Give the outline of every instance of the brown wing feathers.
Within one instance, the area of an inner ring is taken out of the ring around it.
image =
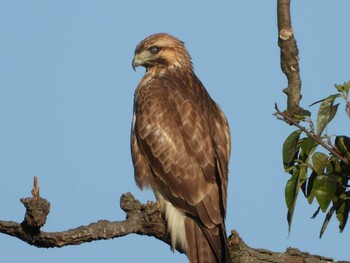
[[[148,68],[146,74],[135,92],[134,113],[131,142],[136,181],[141,188],[148,185],[186,216],[184,220],[189,259],[191,263],[211,263],[228,262],[228,252],[225,225],[227,176],[230,151],[230,141],[227,121],[218,106],[213,102],[205,89],[193,72],[188,53],[181,42],[168,35],[160,34],[149,37],[138,45],[133,65],[144,65]],[[148,42],[159,46],[160,54],[148,54]],[[174,48],[162,53],[163,45],[171,45],[174,41]],[[178,56],[175,52],[187,52]],[[166,63],[158,65],[164,59]],[[182,63],[183,58],[189,60]]]

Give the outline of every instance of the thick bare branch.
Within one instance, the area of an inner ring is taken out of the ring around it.
[[[90,224],[86,226],[82,226],[62,232],[49,232],[41,231],[39,227],[28,227],[27,218],[33,218],[29,214],[38,207],[33,198],[26,198],[28,201],[27,210],[24,221],[20,223],[9,221],[0,221],[0,232],[12,236],[16,237],[30,244],[40,248],[59,247],[70,245],[78,245],[82,243],[105,239],[110,239],[127,235],[132,233],[153,236],[165,242],[170,243],[165,230],[164,223],[159,211],[154,203],[150,202],[144,206],[129,193],[121,195],[121,206],[127,214],[127,220],[111,222],[106,220],[102,220]],[[36,201],[40,203],[47,201],[40,197]]]
[[[299,262],[318,263],[327,263],[336,262],[331,258],[315,255],[311,255],[305,252],[301,252],[299,249],[293,248],[288,248],[285,252],[281,253],[277,252],[272,252],[268,250],[264,249],[256,249],[252,248],[245,244],[236,231],[232,231],[232,232],[229,238],[229,243],[231,254],[231,258],[235,260],[232,262],[247,263],[295,263]],[[346,261],[338,262],[339,263],[350,263],[350,262]]]
[[[302,109],[299,105],[301,98],[301,81],[299,73],[299,63],[298,50],[295,38],[291,21],[290,10],[290,0],[278,0],[277,6],[278,24],[278,31],[279,35],[278,42],[280,48],[281,54],[281,68],[283,72],[286,76],[288,80],[288,86],[283,90],[287,97],[287,111],[289,115],[301,115]]]
[[[88,242],[100,240],[112,239],[134,233],[141,235],[145,235],[154,237],[170,245],[170,240],[162,217],[156,204],[150,201],[146,204],[142,204],[129,193],[123,194],[120,200],[120,205],[126,214],[126,220],[110,222],[112,221],[102,220],[86,225],[60,232],[49,232],[41,231],[41,224],[48,215],[49,202],[39,196],[39,192],[35,190],[37,186],[37,181],[36,186],[32,192],[33,198],[25,198],[26,202],[26,213],[24,221],[20,223],[8,221],[0,221],[0,232],[20,239],[29,244],[40,248],[61,247],[71,245],[77,245]],[[303,253],[296,249],[288,249],[283,253],[277,253],[262,249],[253,249],[245,244],[236,231],[232,231],[229,240],[229,244],[231,255],[231,262],[247,263],[270,262],[301,262],[305,259],[312,263],[318,263],[333,262],[333,260],[319,256],[312,256],[307,253]],[[35,211],[35,217],[31,214]],[[180,252],[183,253],[180,249],[176,249]]]

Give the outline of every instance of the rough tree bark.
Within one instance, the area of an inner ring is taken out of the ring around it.
[[[151,236],[160,240],[170,245],[170,239],[165,227],[165,223],[159,210],[156,204],[150,201],[146,204],[142,204],[129,193],[123,194],[120,200],[120,205],[126,214],[126,219],[122,221],[113,221],[101,220],[97,222],[60,232],[45,232],[40,229],[45,223],[50,210],[50,203],[45,199],[40,196],[36,178],[34,180],[34,187],[32,191],[33,197],[27,198],[22,198],[21,201],[26,208],[26,211],[23,222],[19,223],[10,221],[0,221],[0,232],[20,239],[29,244],[41,248],[61,247],[71,245],[77,245],[88,242],[111,239],[134,233],[141,235]],[[254,249],[245,244],[236,231],[232,230],[229,239],[229,245],[231,256],[231,262],[247,263],[270,262],[283,263],[287,262],[294,263],[302,262],[315,263],[324,263],[335,262],[333,259],[315,255],[311,255],[294,248],[288,248],[284,253],[273,252],[263,249]],[[184,253],[180,249],[176,249],[181,253]]]
[[[156,205],[152,201],[146,204],[142,204],[129,193],[123,194],[120,200],[120,205],[126,214],[126,219],[122,221],[117,221],[111,222],[106,220],[102,220],[86,225],[60,232],[46,232],[41,230],[45,223],[50,210],[50,203],[46,200],[40,197],[37,179],[34,179],[34,187],[32,191],[33,197],[20,199],[26,208],[24,221],[20,223],[9,221],[0,221],[0,233],[18,238],[29,244],[40,248],[59,247],[71,245],[78,245],[87,242],[117,238],[134,233],[141,235],[151,236],[160,240],[170,245],[170,239],[165,227],[164,221]],[[299,73],[298,56],[298,50],[291,25],[290,12],[290,0],[278,0],[277,6],[278,20],[279,44],[281,51],[281,67],[288,80],[288,87],[283,90],[287,97],[287,109],[286,113],[289,116],[299,115],[302,110],[299,105],[301,98],[301,82]],[[297,263],[301,262],[316,263],[336,262],[333,259],[316,255],[312,255],[294,248],[288,248],[284,253],[274,252],[263,249],[254,249],[245,244],[236,231],[232,230],[229,239],[229,244],[232,262],[245,263],[271,262],[282,263]],[[350,261],[341,261],[344,262],[350,263]],[[181,253],[181,249],[176,249]]]
[[[281,54],[280,60],[281,62],[281,68],[283,72],[286,76],[288,80],[288,86],[283,91],[287,96],[287,112],[290,116],[297,115],[301,115],[302,111],[299,105],[302,97],[301,92],[301,80],[299,72],[299,53],[294,35],[293,29],[291,21],[290,6],[290,0],[278,0],[277,7],[277,15],[278,33],[279,35],[278,40],[278,44],[280,48]]]

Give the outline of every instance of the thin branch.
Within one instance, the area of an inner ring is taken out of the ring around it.
[[[295,114],[299,116],[302,109],[299,105],[301,98],[301,81],[299,73],[299,63],[298,50],[292,27],[290,12],[290,0],[278,0],[277,4],[278,24],[278,30],[279,34],[278,43],[281,53],[281,68],[283,72],[286,76],[288,80],[288,87],[282,91],[287,95],[287,112],[292,116]]]
[[[307,129],[299,124],[299,121],[294,120],[289,114],[280,111],[276,103],[275,106],[276,111],[273,115],[277,117],[277,119],[287,122],[289,124],[294,126],[298,128],[305,133],[315,141],[318,143],[335,156],[346,164],[349,162],[347,158],[345,158],[338,153],[334,148],[330,146],[326,143],[318,136],[311,132]]]

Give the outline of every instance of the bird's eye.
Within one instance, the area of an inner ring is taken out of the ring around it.
[[[156,46],[151,46],[153,47],[149,47],[151,48],[149,49],[152,54],[157,54],[160,50],[160,48]]]

